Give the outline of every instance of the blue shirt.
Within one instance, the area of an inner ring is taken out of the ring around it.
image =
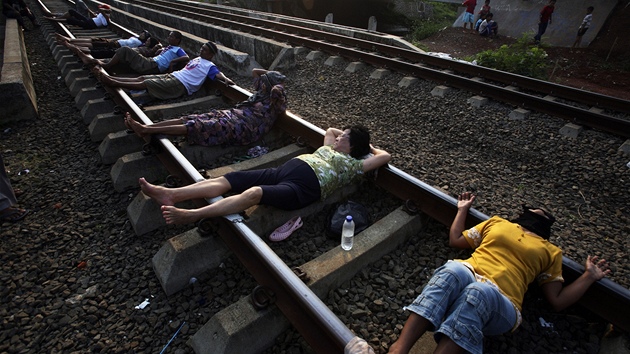
[[[172,46],[170,45],[164,49],[161,54],[153,58],[153,59],[158,65],[160,72],[166,72],[169,67],[171,61],[174,59],[185,56],[187,55],[184,50],[177,46]]]

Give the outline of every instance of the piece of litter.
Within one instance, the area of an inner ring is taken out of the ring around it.
[[[136,306],[135,305],[135,309],[143,309],[147,306],[150,304],[148,303],[150,303],[148,298],[146,298],[143,302]]]
[[[31,171],[29,169],[25,169],[23,170],[19,172],[18,171],[18,175],[27,174]]]
[[[549,328],[553,328],[553,324],[545,321],[541,316],[539,319],[539,320],[542,327]]]
[[[61,78],[61,76],[59,76],[58,75],[57,80],[60,80]]]

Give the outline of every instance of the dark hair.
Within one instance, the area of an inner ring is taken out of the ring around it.
[[[488,13],[486,16],[486,18],[489,17],[493,17],[493,13]]]
[[[554,216],[545,210],[541,208],[528,206],[524,204],[522,206],[523,212],[515,219],[511,221],[518,224],[546,240],[548,240],[551,234],[551,227],[556,220]],[[537,208],[543,212],[544,216],[534,212]]]
[[[218,53],[218,49],[216,45],[213,42],[209,41],[204,44],[204,45],[208,47],[210,51],[214,54],[216,54]]]
[[[155,38],[151,37],[150,37],[148,39],[148,44],[145,45],[149,48],[152,48],[160,42]]]
[[[145,40],[146,40],[152,37],[150,32],[146,30],[144,30],[140,33],[145,35]]]
[[[586,9],[592,12],[594,9],[594,7],[592,6],[590,6]]]
[[[182,32],[177,31],[173,31],[171,32],[173,36],[173,37],[177,39],[179,41],[181,41],[182,37],[183,37],[181,33]]]
[[[370,134],[367,128],[361,125],[355,125],[351,126],[346,126],[343,130],[351,129],[350,130],[349,140],[351,148],[350,156],[358,159],[363,157],[370,152]]]

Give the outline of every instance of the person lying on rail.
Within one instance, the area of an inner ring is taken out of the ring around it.
[[[143,125],[136,121],[127,112],[124,123],[140,137],[153,134],[162,134],[182,136],[186,135],[189,143],[203,146],[228,145],[247,145],[256,141],[270,131],[277,118],[284,114],[286,110],[287,98],[284,86],[285,76],[276,71],[269,71],[257,68],[252,71],[254,78],[254,87],[258,90],[249,99],[238,104],[234,108],[223,110],[213,110],[207,113],[189,115],[156,123],[151,125]],[[144,83],[150,91],[152,83],[146,79]]]
[[[56,22],[64,22],[71,25],[78,26],[84,29],[95,29],[101,27],[108,27],[110,22],[111,8],[109,5],[103,4],[98,6],[98,12],[95,17],[87,17],[81,14],[77,11],[73,9],[69,9],[67,13],[59,17],[44,17],[47,19]]]
[[[2,13],[8,18],[16,19],[16,20],[23,31],[30,31],[26,26],[22,16],[26,16],[32,23],[34,27],[39,27],[40,25],[37,21],[36,17],[27,5],[23,0],[2,0]]]
[[[72,41],[68,41],[69,38],[61,35],[57,33],[57,42],[69,49],[76,54],[80,51],[84,53],[92,56],[92,58],[99,59],[111,58],[115,55],[118,48],[111,46],[100,46],[106,42],[96,41],[92,42],[90,47],[84,46],[87,42],[80,43],[81,40],[92,40],[92,38],[80,38]],[[143,38],[142,32],[139,37],[133,37],[134,39],[113,40],[104,38],[102,39],[114,42],[122,41],[118,44],[123,47],[130,47],[135,51],[148,58],[156,56],[156,53],[163,48],[161,43],[154,37]],[[138,39],[143,40],[142,44],[136,46],[135,41]]]
[[[75,0],[75,9],[78,13],[87,18],[92,18],[97,16],[97,13],[90,10],[83,0]],[[63,16],[69,17],[68,13],[53,13],[43,8],[41,10],[45,17],[60,18],[65,17]]]
[[[94,73],[104,85],[123,88],[131,90],[147,90],[148,94],[157,99],[170,99],[179,97],[185,94],[191,95],[200,89],[206,78],[213,80],[217,78],[228,85],[234,85],[234,82],[223,74],[219,70],[211,60],[218,51],[218,49],[215,44],[210,41],[201,46],[199,57],[193,59],[187,63],[186,67],[180,70],[165,74],[140,76],[135,78],[115,77],[110,76],[103,72],[97,67],[94,68]]]
[[[85,64],[91,64],[99,66],[106,70],[108,70],[118,64],[124,65],[135,72],[142,75],[169,73],[173,71],[177,65],[185,65],[190,59],[184,50],[179,46],[182,39],[182,34],[177,31],[172,31],[167,38],[168,46],[160,51],[157,56],[150,58],[143,56],[129,47],[122,47],[117,50],[115,54],[109,61],[105,61],[93,58],[78,50],[74,50],[69,46],[67,47],[74,51]]]
[[[293,210],[305,207],[319,200],[324,200],[337,189],[354,182],[356,178],[364,173],[378,168],[388,163],[391,158],[390,154],[371,145],[369,132],[365,127],[356,125],[342,129],[328,128],[323,141],[324,145],[311,154],[304,154],[291,159],[279,167],[257,170],[232,172],[220,177],[206,180],[178,188],[168,188],[148,183],[143,177],[138,180],[143,193],[162,205],[161,210],[167,224],[185,224],[209,217],[214,217],[237,213],[257,204],[268,205],[286,210]],[[229,192],[237,193],[209,205],[196,209],[181,209],[174,206],[176,203],[192,199],[213,198]],[[365,159],[360,159],[369,153],[373,154]]]
[[[466,351],[474,354],[483,352],[483,335],[499,335],[516,329],[520,324],[523,298],[529,284],[536,279],[545,297],[557,312],[576,302],[586,291],[590,285],[610,273],[607,262],[588,255],[585,265],[585,272],[570,285],[562,287],[562,251],[548,241],[555,218],[542,209],[523,206],[523,212],[516,220],[511,221],[495,216],[465,231],[465,219],[476,197],[467,191],[458,197],[458,210],[450,228],[449,245],[453,247],[474,249],[471,257],[465,260],[450,261],[436,270],[420,295],[405,309],[411,312],[398,340],[390,347],[389,353],[407,353],[418,339],[428,330],[435,332],[435,338],[438,343],[435,353],[462,353]]]
[[[95,48],[104,48],[117,49],[123,47],[135,48],[144,44],[151,36],[150,32],[144,29],[139,35],[130,37],[126,39],[111,39],[99,37],[75,38],[75,39],[61,35],[63,34],[55,33],[56,41],[60,44],[65,45],[66,42],[81,48],[85,52],[89,53],[90,49]]]

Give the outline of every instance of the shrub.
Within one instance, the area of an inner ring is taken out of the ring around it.
[[[496,50],[488,50],[477,54],[475,58],[478,64],[483,66],[534,78],[541,79],[547,79],[548,61],[546,60],[547,54],[543,48],[530,44],[530,38],[529,34],[525,34],[514,44],[509,46],[505,44]]]

